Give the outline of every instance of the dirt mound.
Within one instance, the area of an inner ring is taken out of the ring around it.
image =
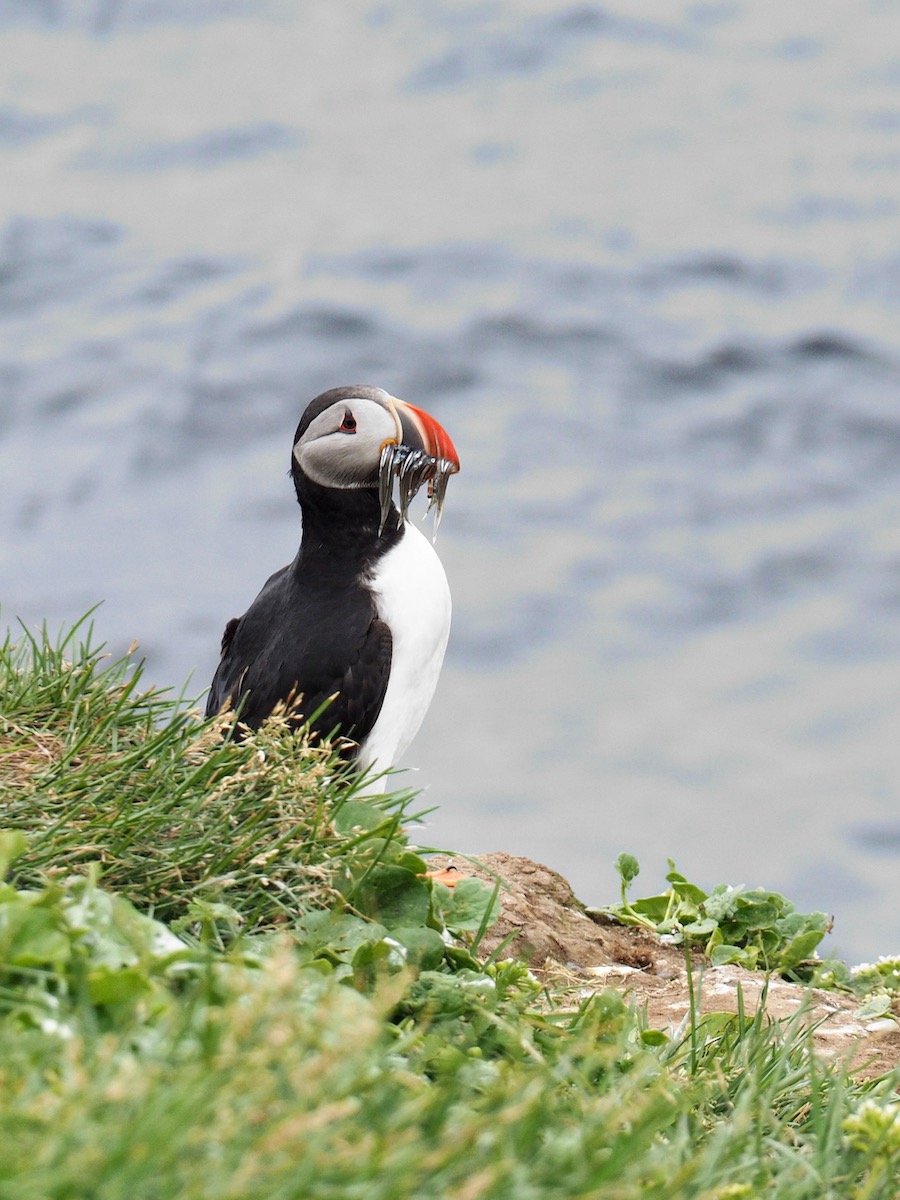
[[[587,913],[562,875],[539,863],[500,852],[469,859],[439,855],[429,861],[436,867],[453,867],[463,875],[502,879],[500,919],[483,939],[480,949],[489,953],[511,934],[508,952],[529,962],[535,973],[554,982],[567,981],[576,1000],[607,987],[617,988],[647,1011],[650,1026],[674,1032],[689,1012],[688,978],[681,949],[664,944],[654,933]],[[889,1017],[866,1021],[858,1018],[859,1002],[852,997],[797,985],[735,966],[708,966],[699,953],[694,956],[695,987],[700,980],[700,1012],[737,1012],[740,989],[746,1013],[755,1012],[765,993],[765,1010],[772,1019],[791,1017],[805,1004],[808,1022],[815,1025],[814,1044],[823,1057],[852,1060],[856,1073],[868,1079],[900,1065],[900,1024]]]

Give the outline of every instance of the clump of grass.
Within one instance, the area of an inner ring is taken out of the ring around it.
[[[266,929],[296,913],[333,904],[337,886],[364,873],[374,849],[369,838],[357,842],[337,829],[360,787],[330,745],[312,741],[277,717],[237,742],[228,736],[228,721],[218,720],[201,727],[196,714],[165,692],[141,689],[141,668],[129,656],[111,663],[89,642],[76,646],[77,627],[58,640],[25,632],[16,645],[9,636],[0,649],[0,793],[3,797],[3,826],[27,833],[27,850],[16,862],[16,879],[34,883],[98,863],[106,885],[166,920],[184,918],[225,901],[245,929]],[[407,793],[383,802],[375,822],[388,837],[410,816]]]

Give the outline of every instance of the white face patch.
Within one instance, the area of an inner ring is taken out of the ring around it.
[[[369,486],[376,482],[382,447],[385,441],[400,439],[402,433],[398,419],[391,410],[373,400],[353,397],[335,403],[314,419],[294,447],[294,457],[302,471],[313,481],[325,487],[348,489]]]

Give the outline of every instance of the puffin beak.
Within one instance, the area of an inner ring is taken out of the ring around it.
[[[391,395],[388,406],[398,425],[398,442],[383,445],[379,470],[379,491],[381,507],[381,523],[379,531],[383,530],[390,509],[394,475],[399,479],[400,520],[406,519],[410,503],[424,482],[428,483],[429,509],[435,509],[434,530],[435,537],[440,521],[449,477],[460,470],[458,454],[448,433],[435,419],[422,410]]]
[[[449,466],[449,474],[458,472],[460,468],[458,456],[452,440],[444,428],[432,417],[422,410],[406,402],[392,397],[395,414],[399,419],[402,432],[400,444],[412,450],[420,451],[437,460],[446,462]]]

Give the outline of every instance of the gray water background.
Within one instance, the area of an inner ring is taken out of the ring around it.
[[[697,882],[762,884],[837,915],[832,947],[858,958],[900,951],[900,5],[893,0],[657,0],[588,4],[419,0],[295,4],[277,0],[0,0],[0,598],[3,623],[71,622],[100,599],[96,630],[116,653],[138,638],[151,682],[200,693],[214,670],[221,627],[296,550],[299,520],[287,474],[292,431],[305,403],[325,386],[374,382],[436,414],[462,455],[438,542],[455,597],[454,629],[438,696],[408,759],[436,812],[420,839],[466,851],[520,851],[562,870],[589,903],[615,897],[614,855],[627,848],[643,863],[637,891],[659,888],[668,855]]]

